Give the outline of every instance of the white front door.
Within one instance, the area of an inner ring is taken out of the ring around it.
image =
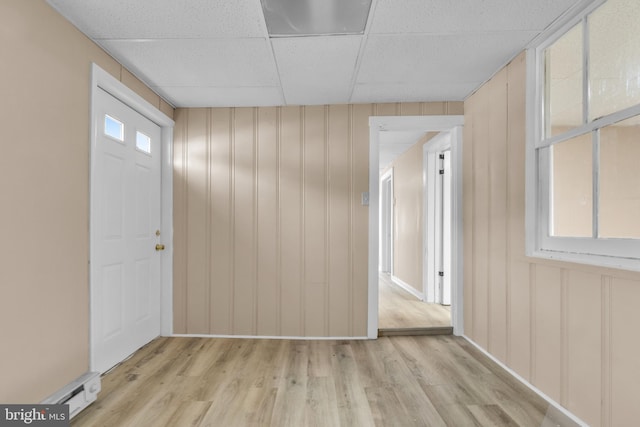
[[[160,334],[161,280],[160,247],[156,248],[161,242],[161,131],[160,127],[103,90],[98,88],[93,95],[97,97],[93,117],[96,135],[92,153],[91,186],[91,267],[91,368],[96,371],[105,372]]]

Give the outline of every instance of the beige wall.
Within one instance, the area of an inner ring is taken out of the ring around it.
[[[368,208],[361,206],[361,193],[368,190],[369,116],[377,116],[462,113],[462,103],[309,106],[305,107],[182,109],[176,110],[174,198],[175,259],[174,266],[174,327],[176,333],[299,336],[365,336],[367,317]]]
[[[394,276],[415,289],[419,292],[423,291],[423,262],[422,255],[423,251],[424,209],[423,184],[423,146],[437,133],[429,133],[392,163],[394,171],[394,247]]]
[[[591,425],[616,426],[635,425],[640,417],[640,407],[637,400],[640,392],[640,345],[636,338],[640,315],[637,305],[640,300],[640,274],[525,257],[525,225],[524,221],[525,179],[525,55],[521,54],[465,102],[464,167],[464,222],[465,334],[534,385]]]
[[[38,402],[88,370],[89,345],[88,255],[89,195],[89,108],[90,64],[95,62],[171,116],[173,109],[41,0],[3,0],[0,4],[0,54],[2,58],[0,85],[0,120],[2,124],[2,154],[0,158],[0,191],[1,199],[0,220],[3,243],[0,247],[0,402]]]

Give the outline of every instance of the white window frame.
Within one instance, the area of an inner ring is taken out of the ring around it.
[[[629,117],[640,114],[640,104],[600,118],[559,135],[544,138],[545,115],[544,108],[544,51],[581,21],[585,21],[586,17],[607,0],[583,0],[568,11],[540,36],[532,42],[527,51],[527,138],[526,161],[526,252],[528,256],[609,267],[640,271],[640,239],[620,239],[557,237],[549,235],[550,189],[549,183],[550,173],[550,157],[538,155],[540,149],[589,133]],[[588,53],[585,52],[583,83],[583,112],[586,116],[588,101]],[[598,213],[598,185],[595,183],[593,194],[594,216]],[[593,167],[593,177],[596,183],[598,179],[598,156],[594,155]],[[597,154],[599,144],[593,143],[594,154]],[[597,235],[597,219],[594,223],[594,235]]]

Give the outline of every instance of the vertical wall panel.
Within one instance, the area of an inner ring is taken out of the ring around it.
[[[417,116],[422,115],[422,104],[420,103],[414,102],[416,103],[404,103],[400,104],[400,115],[407,116]]]
[[[385,103],[383,104],[374,104],[374,115],[379,116],[395,116],[400,115],[400,110],[401,108],[399,103]]]
[[[460,102],[450,101],[445,103],[445,113],[443,114],[452,115],[464,115],[464,102]]]
[[[187,304],[189,308],[187,315],[187,332],[192,333],[209,333],[209,291],[208,248],[207,228],[208,224],[208,173],[209,169],[208,160],[208,111],[204,109],[192,109],[188,116],[189,139],[187,154],[188,173],[187,178],[188,191],[187,196],[187,246],[186,251],[188,255],[186,268],[187,272]]]
[[[232,245],[234,216],[232,200],[232,186],[233,136],[231,130],[232,110],[228,108],[211,109],[210,168],[211,183],[210,181],[211,201],[209,206],[210,224],[211,256],[209,265],[210,271],[210,285],[211,289],[210,302],[211,311],[210,318],[210,334],[224,334],[231,330],[233,299],[233,251],[229,249]]]
[[[508,195],[509,235],[509,248],[508,255],[512,258],[523,259],[525,252],[525,168],[526,128],[526,90],[523,79],[526,74],[526,54],[522,53],[508,66],[508,120],[507,124],[508,144],[508,157],[507,161],[508,175],[507,181]]]
[[[351,197],[351,201],[353,212],[353,218],[351,235],[353,243],[353,263],[351,269],[353,284],[353,312],[352,316],[353,328],[353,336],[367,336],[368,284],[368,207],[361,205],[361,193],[369,190],[369,117],[373,114],[374,106],[370,104],[352,105],[352,130],[353,134],[352,161],[351,169],[353,185],[353,191]]]
[[[173,164],[174,168],[173,181],[174,193],[173,202],[174,234],[173,243],[174,259],[173,280],[174,284],[173,295],[173,304],[174,318],[173,327],[174,333],[186,333],[187,329],[187,274],[187,227],[188,223],[187,216],[187,205],[188,187],[187,176],[188,120],[189,110],[178,110],[175,115],[176,123],[174,130],[173,152],[174,156]]]
[[[531,302],[530,287],[530,264],[519,260],[511,262],[510,267],[509,292],[508,309],[510,314],[508,320],[508,362],[510,367],[525,379],[531,381],[531,312],[530,308]]]
[[[475,191],[474,180],[473,155],[473,145],[475,142],[474,134],[476,105],[476,97],[472,96],[465,104],[465,122],[463,138],[463,185],[463,240],[464,244],[463,253],[463,265],[464,323],[464,330],[465,334],[475,340],[473,323],[474,288],[473,284],[474,280],[473,261],[475,253],[473,226],[474,222],[473,205]]]
[[[488,343],[489,327],[490,299],[488,278],[489,270],[488,252],[489,248],[489,216],[490,198],[489,175],[489,146],[490,142],[489,129],[489,105],[491,101],[489,87],[485,86],[478,91],[475,96],[475,116],[473,126],[473,167],[474,196],[473,203],[473,252],[474,250],[472,283],[473,289],[473,335],[476,342],[486,348]]]
[[[279,230],[278,213],[279,194],[278,189],[278,137],[277,128],[278,110],[274,108],[259,108],[258,112],[257,179],[257,213],[257,321],[256,330],[258,335],[278,335],[279,296],[278,257],[278,234]]]
[[[233,333],[243,335],[251,335],[255,333],[255,296],[256,280],[255,237],[255,188],[256,184],[255,155],[256,141],[255,110],[251,108],[236,108],[235,112],[234,133],[234,161],[233,168],[234,190],[233,198],[234,202],[234,280]]]
[[[350,336],[351,279],[350,274],[351,254],[351,240],[349,232],[351,225],[351,195],[350,190],[351,182],[349,173],[351,160],[351,148],[349,107],[345,105],[329,107],[328,125],[329,205],[329,249],[328,318],[329,322],[328,335],[333,336]]]
[[[447,114],[446,109],[447,109],[446,102],[426,102],[422,104],[422,115],[443,115]]]
[[[507,68],[508,77],[507,122],[507,187],[508,211],[507,274],[508,297],[507,314],[507,359],[510,366],[523,377],[530,380],[531,355],[530,342],[531,338],[529,264],[524,259],[524,235],[525,231],[524,220],[525,196],[524,188],[525,178],[525,136],[526,132],[525,121],[525,87],[521,82],[526,70],[526,54],[520,54]]]
[[[640,319],[638,304],[640,300],[640,280],[614,279],[612,285],[610,339],[611,343],[610,354],[611,358],[609,367],[611,374],[611,426],[619,426],[636,425],[640,417],[640,406],[638,402],[638,392],[640,385],[640,364],[637,357],[640,353],[640,342],[637,338]]]
[[[561,303],[562,271],[558,268],[538,265],[535,270],[535,289],[534,302],[535,310],[534,317],[535,321],[534,330],[534,371],[533,384],[543,390],[551,397],[559,403],[561,395],[562,337]]]
[[[507,349],[507,286],[506,281],[507,263],[507,156],[508,152],[507,141],[507,69],[505,68],[494,76],[489,85],[489,89],[491,93],[491,101],[489,105],[489,185],[490,192],[489,239],[489,282],[490,286],[489,299],[489,348],[493,355],[502,361],[506,361]]]
[[[601,303],[602,275],[572,271],[569,275],[567,298],[567,359],[566,363],[567,393],[567,408],[573,412],[582,414],[582,419],[590,425],[598,425],[601,419],[602,361],[601,335],[602,323]]]
[[[299,284],[303,283],[302,252],[302,181],[303,166],[301,138],[301,107],[282,107],[281,111],[280,136],[280,164],[279,173],[280,191],[279,224],[281,285],[280,294],[280,312],[281,334],[285,336],[298,336],[303,335],[302,325],[303,287]]]
[[[312,336],[326,334],[326,296],[327,278],[326,273],[327,251],[327,193],[326,182],[327,178],[326,161],[326,119],[324,106],[305,107],[304,122],[304,246],[305,290],[306,299],[305,308],[305,333]]]

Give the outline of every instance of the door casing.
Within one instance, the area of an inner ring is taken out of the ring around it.
[[[442,283],[447,290],[451,282],[451,263],[453,255],[451,249],[451,202],[445,207],[447,201],[451,195],[451,187],[445,195],[445,184],[442,180],[445,175],[450,178],[452,170],[450,165],[444,174],[440,174],[440,163],[444,161],[439,159],[439,155],[446,152],[451,153],[451,132],[442,132],[423,145],[423,242],[424,246],[423,261],[423,291],[427,302],[447,305],[451,303],[451,292],[447,292],[446,297],[441,294],[439,288]],[[443,271],[444,277],[438,275],[438,271]],[[444,232],[447,228],[449,233]]]
[[[161,171],[161,225],[160,229],[166,249],[161,256],[161,335],[165,336],[173,334],[173,297],[172,293],[173,285],[172,281],[173,273],[172,265],[173,255],[173,216],[172,212],[173,198],[173,156],[172,151],[174,121],[158,109],[104,70],[94,63],[91,68],[90,137],[91,151],[96,146],[98,129],[93,118],[96,110],[97,102],[96,91],[100,88],[158,125],[161,129],[161,148],[162,152]],[[93,352],[93,338],[90,333],[90,369],[94,370],[95,362]],[[90,240],[93,233],[93,213],[91,207],[89,211],[90,225]],[[92,315],[96,310],[91,299],[90,306],[90,322]],[[89,185],[90,193],[90,206],[93,206],[93,197],[91,193],[91,185]],[[91,276],[89,282],[90,293],[93,293]],[[89,180],[94,168],[91,163]],[[91,162],[95,161],[92,155]]]
[[[394,273],[394,188],[393,190],[394,169],[390,168],[381,178],[381,197],[380,212],[381,216],[380,231],[381,235],[380,260],[380,271],[389,273],[392,277]]]
[[[379,193],[380,178],[379,173],[379,158],[380,132],[387,131],[395,131],[420,130],[426,132],[438,132],[449,131],[452,135],[451,151],[452,175],[452,254],[452,307],[451,311],[453,332],[456,336],[464,334],[463,315],[463,271],[462,186],[462,127],[464,123],[464,116],[452,116],[373,116],[369,117],[370,134],[369,157],[369,239],[368,262],[368,312],[367,335],[369,339],[376,339],[378,335],[378,303],[379,209],[380,198]]]

